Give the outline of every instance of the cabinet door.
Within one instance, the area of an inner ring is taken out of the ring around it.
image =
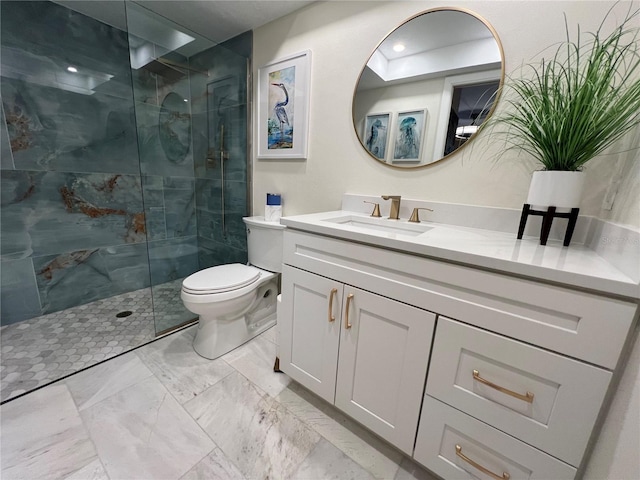
[[[341,283],[301,270],[285,265],[283,269],[282,282],[282,301],[281,310],[278,320],[280,324],[280,369],[292,378],[330,403],[334,404],[335,388],[343,288]]]
[[[435,314],[345,285],[342,327],[336,394],[336,406],[407,454],[411,456],[415,439],[435,320]]]

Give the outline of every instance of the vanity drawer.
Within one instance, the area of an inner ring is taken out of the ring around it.
[[[435,473],[446,479],[482,479],[497,478],[482,472],[482,467],[502,478],[504,473],[509,474],[511,480],[523,479],[532,480],[553,480],[573,479],[576,473],[576,469],[536,449],[426,395],[424,400],[414,455],[414,459]],[[469,463],[474,461],[478,466]],[[456,447],[460,447],[458,455]]]
[[[579,465],[610,381],[611,372],[452,320],[440,316],[438,322],[426,390],[428,394],[487,423],[575,466]]]

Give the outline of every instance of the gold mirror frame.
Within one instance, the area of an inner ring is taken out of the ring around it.
[[[359,133],[356,116],[356,95],[363,75],[372,56],[377,52],[380,47],[391,35],[410,22],[425,15],[436,12],[443,12],[447,11],[464,13],[469,15],[483,24],[492,35],[500,54],[501,63],[499,83],[497,91],[491,107],[488,112],[483,121],[486,121],[493,113],[500,99],[501,88],[504,84],[505,70],[504,51],[499,37],[496,31],[491,24],[482,17],[474,12],[465,8],[459,7],[437,7],[420,12],[410,17],[392,30],[377,44],[367,59],[362,69],[355,85],[352,97],[352,122],[356,136],[362,147],[373,159],[391,168],[403,170],[411,170],[429,167],[442,161],[463,150],[470,142],[476,138],[479,132],[473,134],[459,147],[450,153],[427,163],[423,163],[418,165],[395,165],[379,158],[369,151],[365,145],[364,140]],[[391,141],[388,148],[392,148]],[[422,133],[426,136],[427,130]],[[416,109],[420,111],[423,107]],[[431,128],[438,128],[437,124],[436,126]]]

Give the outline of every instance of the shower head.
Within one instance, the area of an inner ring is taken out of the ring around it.
[[[202,74],[208,77],[209,73],[208,71],[198,70],[182,64],[160,57],[159,57],[144,65],[144,68],[171,81],[179,80],[184,77],[190,72]]]
[[[185,77],[188,74],[177,66],[172,65],[164,61],[160,58],[153,60],[142,67],[147,70],[172,82],[179,80]]]

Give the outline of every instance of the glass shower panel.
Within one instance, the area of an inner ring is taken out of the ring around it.
[[[132,2],[126,2],[126,10],[130,51],[130,64],[133,84],[145,217],[145,227],[148,237],[148,254],[151,273],[151,286],[156,314],[155,331],[159,334],[193,320],[195,316],[184,308],[180,299],[180,286],[183,278],[198,270],[195,201],[194,163],[191,136],[191,95],[189,81],[190,73],[187,54],[196,38],[166,19]]]
[[[245,233],[241,218],[247,214],[247,110],[246,106],[247,60],[249,53],[242,55],[214,43],[132,2],[126,2],[126,6],[142,183],[155,318],[156,333],[160,334],[195,320],[197,316],[185,309],[180,298],[181,281],[187,276],[206,267],[234,261],[247,262]],[[223,117],[228,130],[220,136],[218,132]]]
[[[0,321],[2,402],[151,341],[155,336],[195,319],[183,306],[179,296],[181,279],[193,272],[216,264],[247,261],[244,227],[241,218],[248,213],[247,154],[247,85],[252,39],[250,31],[218,46],[131,2],[105,2],[0,2],[1,77],[0,82]]]
[[[0,220],[2,356],[2,400],[16,396],[151,340],[154,334],[150,284],[143,205],[127,35],[124,31],[52,2],[2,2],[1,7],[1,62],[0,169],[2,199]],[[110,2],[112,11],[120,10],[124,21],[124,2]]]
[[[190,64],[199,71],[207,70],[211,75],[193,74],[191,82],[194,94],[193,111],[195,165],[196,179],[196,200],[198,227],[199,264],[201,268],[234,262],[247,263],[247,253],[245,226],[241,218],[249,213],[248,192],[248,133],[247,81],[251,56],[252,34],[248,32],[224,43],[190,57]]]

